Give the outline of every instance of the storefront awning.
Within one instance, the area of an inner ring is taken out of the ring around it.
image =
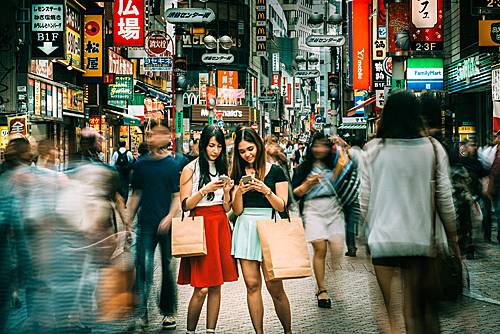
[[[373,96],[366,100],[362,103],[352,108],[347,111],[347,116],[353,116],[355,113],[355,111],[368,105],[375,102],[376,100],[376,96]]]
[[[142,123],[140,118],[124,113],[109,109],[104,109],[105,113],[106,112],[120,116],[124,118],[124,125],[140,126],[141,124]]]
[[[367,128],[366,124],[364,123],[344,123],[338,128],[341,130],[363,130]]]
[[[170,103],[171,101],[171,93],[170,96],[165,92],[164,92],[159,89],[137,80],[134,80],[134,85],[144,91],[146,94],[159,100],[166,103]]]

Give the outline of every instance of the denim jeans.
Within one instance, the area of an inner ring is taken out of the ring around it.
[[[176,267],[175,262],[172,257],[171,244],[171,233],[164,235],[159,235],[157,231],[157,227],[143,226],[139,222],[136,244],[136,264],[137,268],[136,273],[137,291],[141,299],[141,303],[138,310],[142,316],[146,312],[148,300],[153,280],[154,270],[154,256],[157,245],[159,245],[161,254],[161,261],[162,279],[159,303],[160,313],[165,316],[172,315],[176,315],[177,309],[177,287],[175,275],[176,273]]]
[[[360,207],[359,200],[355,199],[352,203],[348,205],[343,207],[345,221],[346,245],[349,250],[356,251],[356,241],[357,229],[358,223],[360,219]]]

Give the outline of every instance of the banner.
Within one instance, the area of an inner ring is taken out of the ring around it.
[[[371,0],[353,0],[352,11],[352,29],[353,35],[352,48],[353,62],[351,65],[353,68],[353,89],[358,90],[366,90],[370,89],[370,33],[369,12],[368,8]]]
[[[108,85],[108,100],[129,100],[133,98],[134,88],[134,84],[132,75],[116,75],[115,80],[115,84]]]
[[[113,40],[115,46],[144,46],[144,0],[116,0],[114,4],[114,15]]]
[[[217,73],[218,83],[217,87],[220,89],[221,88],[229,88],[238,89],[238,72],[234,71],[218,70]]]
[[[267,47],[266,43],[267,39],[267,0],[256,0],[256,13],[255,11],[256,19],[256,44],[257,56],[265,56],[267,51]]]
[[[206,103],[207,93],[207,87],[209,78],[209,74],[207,73],[199,73],[199,86],[198,84],[199,90],[199,98],[200,104],[202,104]]]
[[[103,71],[103,34],[102,30],[103,26],[103,15],[84,15],[84,61],[83,68],[86,72],[82,75],[85,77],[102,77]]]
[[[411,46],[412,50],[420,53],[424,53],[427,51],[443,50],[443,32],[442,28],[443,6],[443,0],[411,0],[411,37],[412,41]]]
[[[387,50],[390,56],[402,56],[407,55],[411,48],[410,38],[409,34],[411,27],[411,22],[409,12],[409,3],[387,3],[388,21],[388,48]]]

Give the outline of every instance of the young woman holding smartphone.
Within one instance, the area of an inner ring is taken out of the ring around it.
[[[232,205],[233,211],[238,217],[234,229],[232,247],[232,255],[239,260],[247,290],[247,302],[254,330],[258,334],[263,333],[263,304],[261,291],[262,283],[261,272],[262,252],[256,224],[257,220],[270,219],[273,211],[281,212],[285,210],[288,193],[288,181],[281,168],[266,162],[264,142],[252,128],[242,128],[236,132],[232,173],[232,177],[237,185],[234,190],[234,197]],[[272,298],[277,314],[285,333],[291,333],[291,314],[289,302],[281,280],[274,280],[265,283]]]
[[[196,328],[205,299],[208,294],[207,313],[207,333],[215,333],[216,326],[219,312],[221,295],[221,285],[225,282],[236,281],[238,277],[236,262],[231,255],[231,230],[226,213],[231,209],[231,190],[234,184],[227,176],[227,164],[225,140],[223,132],[217,127],[213,125],[204,128],[199,143],[199,156],[185,167],[181,176],[180,193],[183,211],[191,211],[191,215],[203,216],[204,220],[207,250],[207,255],[203,256],[182,258],[179,271],[178,284],[190,284],[195,288],[188,307],[187,326],[187,333],[194,333]]]

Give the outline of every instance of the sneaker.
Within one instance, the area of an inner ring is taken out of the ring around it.
[[[352,257],[356,257],[356,250],[348,250],[345,254],[345,256]]]
[[[176,316],[164,316],[163,320],[161,325],[163,329],[169,330],[173,330],[176,329]]]

